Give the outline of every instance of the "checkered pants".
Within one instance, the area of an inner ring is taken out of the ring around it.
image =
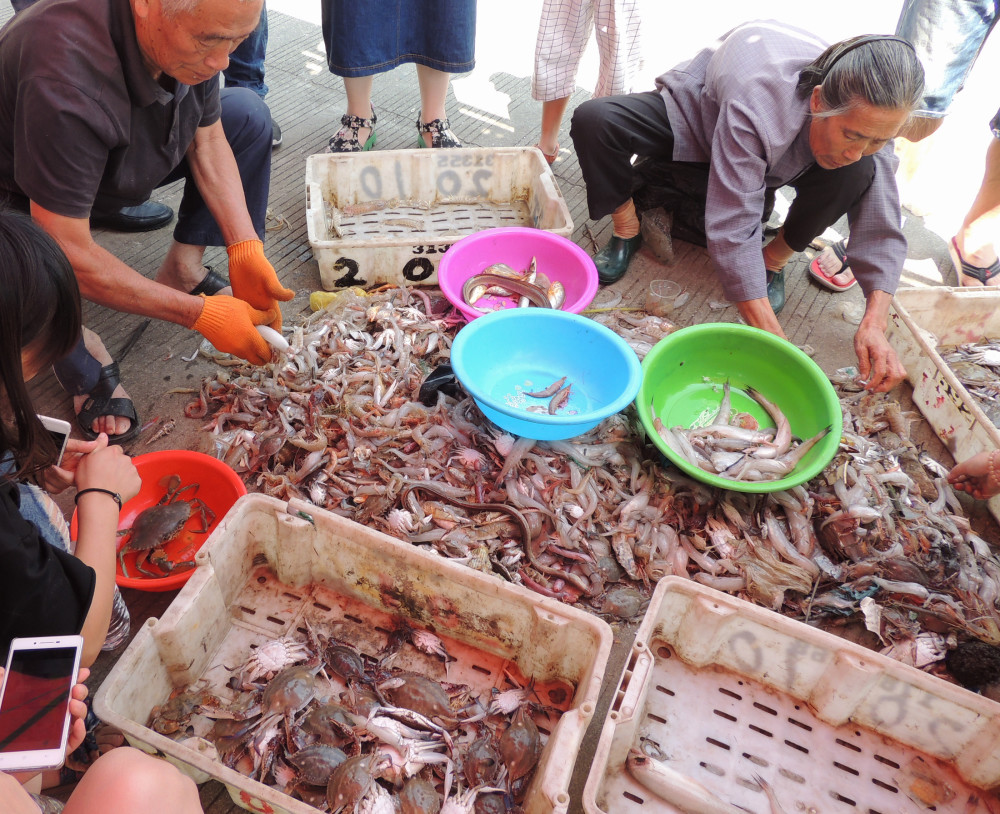
[[[536,44],[532,91],[533,99],[544,102],[569,97],[575,88],[575,78],[583,52],[595,27],[600,57],[599,77],[594,93],[595,97],[624,94],[630,92],[637,77],[643,66],[640,43],[639,0],[544,0]]]

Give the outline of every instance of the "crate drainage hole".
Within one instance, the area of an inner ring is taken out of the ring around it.
[[[665,659],[672,657],[672,651],[668,647],[664,646],[659,646],[656,651],[658,656]]]
[[[883,782],[876,778],[872,778],[872,783],[877,786],[893,793],[899,793],[899,789],[893,785]]]
[[[854,807],[858,804],[853,800],[842,795],[836,792],[831,792],[831,795],[834,799]]]
[[[666,719],[652,713],[648,713],[648,717],[657,722],[663,724],[667,723]]]
[[[788,746],[801,752],[805,754],[809,754],[809,749],[792,741],[786,740],[783,742]]]
[[[669,696],[675,696],[675,692],[671,690],[660,685],[656,685],[656,689],[661,692]]]
[[[343,617],[359,625],[364,624],[364,620],[356,616],[347,614]]]
[[[705,770],[720,777],[725,777],[725,771],[720,767],[703,761],[698,764]]]
[[[884,757],[878,754],[873,755],[876,760],[897,770],[901,768],[899,764],[892,760]]]
[[[628,791],[623,791],[623,796],[627,799],[633,802],[640,804],[644,804],[645,800],[644,799],[633,794]]]
[[[283,626],[287,623],[285,621],[278,618],[271,616],[266,617],[267,622],[268,621],[279,626]]]
[[[758,766],[765,768],[769,767],[769,762],[762,758],[756,756],[749,753],[743,753],[743,757]]]
[[[862,751],[861,747],[838,738],[835,739],[835,743],[841,746],[853,751],[857,753],[861,753]]]
[[[788,722],[806,731],[812,732],[813,728],[811,725],[805,723],[789,717],[787,718]],[[859,748],[858,751],[862,751]]]
[[[487,676],[492,675],[490,670],[480,665],[473,663],[471,666],[473,670]]]
[[[321,603],[317,602],[313,602],[313,606],[318,609],[323,611],[328,612],[332,610],[332,608]]]
[[[706,742],[715,746],[723,749],[728,751],[732,748],[727,744],[717,740],[710,737],[706,738]]]
[[[720,717],[724,718],[724,719],[734,723],[738,721],[737,717],[730,714],[717,709],[712,712]]]
[[[252,616],[256,613],[254,609],[249,608],[242,606],[240,606],[240,610],[242,611],[246,614]]]
[[[759,702],[754,702],[753,705],[755,708],[774,716],[778,715],[777,711]]]
[[[750,730],[758,733],[763,735],[767,737],[773,737],[773,733],[766,730],[753,724],[750,724],[749,727]]]
[[[743,700],[741,695],[723,687],[719,687],[718,690],[720,693],[728,696],[736,700]]]
[[[853,768],[840,763],[834,760],[833,765],[840,770],[855,776],[860,776],[860,772]]]

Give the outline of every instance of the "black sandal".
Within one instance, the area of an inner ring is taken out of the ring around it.
[[[419,115],[416,124],[418,131],[418,139],[417,146],[421,148],[431,147],[436,148],[460,148],[464,145],[450,129],[450,119],[436,119],[426,123],[421,123]],[[430,136],[429,140],[425,138],[425,134]]]
[[[120,444],[130,441],[138,435],[141,428],[135,407],[131,398],[113,398],[112,394],[120,383],[120,371],[117,363],[113,362],[102,368],[97,381],[93,387],[89,396],[76,417],[77,422],[84,438],[88,441],[96,440],[100,436],[91,429],[92,424],[95,419],[105,416],[126,417],[131,421],[131,426],[126,432],[115,435],[109,435],[109,443]]]
[[[201,294],[208,296],[216,294],[223,289],[229,286],[230,282],[219,274],[214,271],[211,267],[206,267],[206,275],[198,285],[189,292],[192,295],[197,296]]]
[[[363,118],[349,114],[343,114],[341,121],[342,127],[336,134],[329,139],[328,152],[335,153],[356,152],[369,151],[375,147],[377,140],[375,126],[377,119],[373,107],[371,118]],[[369,128],[371,132],[366,142],[362,145],[359,136],[360,128]]]

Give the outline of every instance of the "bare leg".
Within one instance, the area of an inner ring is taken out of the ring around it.
[[[545,156],[554,156],[559,148],[558,136],[562,120],[569,101],[569,97],[562,98],[543,102],[541,121],[541,136],[537,144]]]
[[[993,138],[987,150],[985,172],[980,189],[955,238],[960,254],[965,261],[973,265],[984,268],[988,267],[997,260],[997,255],[993,242],[1000,227],[1000,139]],[[1000,285],[1000,275],[989,280],[989,285]],[[969,278],[965,275],[960,275],[963,285]]]
[[[447,118],[445,102],[451,74],[420,65],[416,66],[420,89],[421,101],[421,121],[425,123],[440,119]]]
[[[93,432],[104,432],[110,435],[121,435],[129,430],[131,422],[129,418],[120,416],[102,416],[95,419],[92,423],[91,428]],[[92,356],[98,360],[102,367],[112,363],[112,359],[99,336],[84,326],[83,333],[85,346]],[[89,397],[89,395],[74,396],[74,411],[78,414]],[[121,385],[118,385],[112,394],[112,398],[128,398],[128,394]]]
[[[372,113],[371,97],[374,75],[360,77],[344,78],[344,82],[347,99],[347,113],[363,119],[371,117]],[[371,128],[363,127],[358,130],[358,139],[363,146],[366,142],[371,133]],[[343,127],[339,134],[344,135]]]
[[[788,245],[785,240],[782,226],[777,235],[763,248],[763,257],[766,270],[776,272],[780,272],[795,253]]]
[[[900,162],[896,175],[896,179],[901,201],[911,210],[918,211],[925,208],[920,205],[921,198],[918,180],[920,167],[924,162],[933,147],[934,141],[928,138],[939,129],[945,118],[913,117],[901,130],[895,142],[895,152]]]
[[[191,291],[205,278],[206,272],[203,262],[204,247],[180,243],[173,241],[164,260],[157,273],[155,281],[174,289],[186,292]],[[217,293],[231,295],[231,288],[228,287]]]
[[[113,750],[96,761],[80,781],[65,805],[64,814],[133,814],[138,811],[147,814],[193,814],[202,812],[197,786],[169,763],[131,748],[121,748]]]

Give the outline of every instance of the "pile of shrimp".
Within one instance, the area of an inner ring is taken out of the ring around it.
[[[421,291],[393,288],[372,295],[348,290],[291,332],[290,348],[261,368],[235,364],[204,384],[188,415],[212,415],[209,425],[219,456],[243,475],[249,489],[284,499],[299,498],[455,561],[620,622],[639,618],[659,577],[681,575],[817,625],[839,627],[844,620],[865,624],[876,646],[913,663],[912,641],[933,628],[937,649],[969,636],[1000,645],[1000,561],[971,529],[938,464],[916,452],[908,438],[908,420],[894,401],[860,392],[843,376],[844,434],[840,452],[823,473],[804,486],[759,496],[720,491],[688,478],[666,464],[629,409],[570,441],[537,441],[513,437],[496,428],[459,389],[420,394],[426,376],[447,361],[457,322],[444,304]],[[656,325],[639,328],[652,340]]]

